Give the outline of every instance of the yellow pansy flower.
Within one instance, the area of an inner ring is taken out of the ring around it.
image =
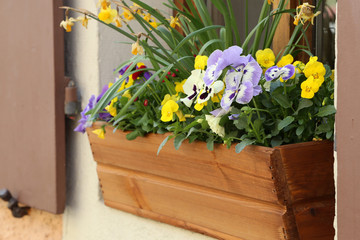
[[[273,0],[267,0],[267,1],[269,5],[275,1]]]
[[[109,115],[116,116],[117,114],[117,110],[115,106],[114,105],[118,100],[118,98],[116,97],[112,100],[111,101],[109,105],[105,107],[105,111],[106,110],[111,114]]]
[[[283,67],[287,65],[292,63],[294,59],[292,55],[290,54],[286,54],[288,55],[283,56],[277,64],[278,67]]]
[[[134,55],[141,55],[145,52],[144,51],[143,47],[139,44],[139,40],[136,41],[136,42],[132,44],[132,48],[131,53]]]
[[[197,55],[195,58],[195,62],[194,67],[195,69],[199,69],[204,70],[207,65],[208,58],[207,56]]]
[[[161,103],[162,106],[166,104],[167,102],[171,100],[174,101],[176,101],[180,98],[176,95],[174,95],[166,94],[164,97],[163,101]]]
[[[207,102],[202,102],[204,103],[196,103],[194,106],[195,110],[200,111],[205,107],[203,106],[207,106]]]
[[[161,121],[166,122],[172,121],[173,119],[173,114],[178,111],[179,107],[179,106],[176,102],[172,100],[168,100],[163,106],[161,110],[161,115],[162,113],[161,120]]]
[[[323,82],[324,82],[324,77],[326,73],[326,70],[322,63],[317,61],[317,57],[315,58],[310,58],[309,62],[305,65],[305,67],[303,71],[306,77],[308,78],[311,76],[313,76],[315,82],[317,82],[320,87]]]
[[[68,16],[66,16],[66,19],[62,21],[61,20],[60,27],[63,27],[66,31],[67,32],[71,32],[72,29],[72,25],[73,27],[75,21],[77,20],[71,17],[72,18],[68,18]]]
[[[314,97],[314,95],[319,89],[320,85],[315,81],[313,76],[310,76],[307,80],[301,83],[301,87],[302,91],[301,93],[301,97],[304,98],[310,99]]]
[[[123,97],[125,97],[129,99],[132,97],[130,91],[131,90],[126,90],[122,96]]]
[[[99,137],[99,138],[104,139],[105,137],[105,130],[102,128],[98,129],[91,131]]]
[[[298,73],[302,73],[303,69],[304,71],[305,65],[303,62],[299,61],[295,61],[293,64],[295,67],[295,73],[300,74]]]
[[[262,67],[267,68],[268,68],[274,65],[275,63],[275,56],[273,52],[270,48],[267,48],[263,50],[258,50],[256,53],[256,59],[257,61]]]
[[[110,6],[109,6],[105,8],[101,8],[100,13],[99,12],[98,17],[99,19],[107,24],[108,24],[112,23],[114,19],[117,15],[118,14],[116,10],[111,8]]]
[[[335,70],[332,70],[332,73],[330,77],[331,80],[334,81],[335,75]]]
[[[180,92],[184,93],[183,86],[187,79],[182,80],[184,81],[179,82],[175,82],[175,90],[178,94]]]
[[[175,113],[179,119],[180,122],[185,121],[186,121],[186,118],[182,112],[182,111],[179,110],[175,112]]]

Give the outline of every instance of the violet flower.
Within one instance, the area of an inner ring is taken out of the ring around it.
[[[90,122],[89,119],[90,115],[86,115],[86,114],[89,110],[93,109],[96,103],[95,95],[92,95],[90,98],[88,103],[84,110],[81,113],[81,119],[78,121],[79,125],[73,130],[75,131],[85,133],[85,130],[86,128],[91,126],[92,124],[91,120]]]
[[[265,73],[265,77],[266,81],[271,81],[280,77],[285,81],[292,77],[293,76],[295,72],[295,68],[292,64],[288,64],[281,68],[274,66],[267,69]]]
[[[262,72],[261,68],[254,58],[249,55],[247,56],[239,56],[236,60],[232,61],[238,65],[232,66],[235,68],[228,71],[225,78],[226,88],[222,99],[220,104],[222,108],[228,111],[230,107],[234,100],[241,104],[246,104],[251,101],[252,98],[260,94],[262,90],[259,84]]]
[[[209,56],[207,64],[207,68],[205,73],[204,80],[206,86],[210,86],[214,81],[218,80],[224,68],[225,68],[229,66],[234,66],[235,62],[240,56],[243,50],[239,47],[237,46],[233,46],[223,51],[219,50],[216,50]]]

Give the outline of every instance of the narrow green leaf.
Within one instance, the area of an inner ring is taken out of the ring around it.
[[[284,108],[290,108],[291,106],[289,99],[283,94],[281,93],[283,92],[278,91],[274,91],[272,94],[272,96],[277,103]]]
[[[170,135],[166,137],[159,146],[157,153],[158,156],[161,150],[164,146],[170,139],[174,137],[173,135]]]
[[[287,116],[287,117],[280,121],[278,125],[278,129],[281,130],[292,123],[295,119],[295,118],[291,116]]]
[[[318,114],[317,112],[316,116],[321,117],[323,117],[337,113],[336,112],[336,110],[334,106],[332,105],[328,105],[320,108]]]
[[[248,139],[244,139],[244,140],[236,145],[235,149],[236,153],[240,153],[245,147],[254,143],[256,141],[254,140]]]
[[[174,140],[174,145],[176,150],[178,150],[180,147],[182,143],[186,138],[186,135],[184,134],[180,134],[176,136]]]

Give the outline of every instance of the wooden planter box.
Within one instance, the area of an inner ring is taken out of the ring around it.
[[[335,211],[333,169],[333,143],[326,141],[295,144],[271,148],[256,146],[248,146],[240,154],[236,154],[234,149],[228,149],[221,145],[215,146],[214,151],[207,151],[205,143],[199,142],[189,144],[183,143],[179,150],[175,150],[171,142],[166,144],[158,156],[156,154],[158,147],[166,136],[153,134],[131,141],[126,140],[124,132],[116,131],[113,135],[111,127],[107,127],[107,132],[105,140],[100,139],[88,129],[88,134],[97,168],[105,203],[108,206],[138,215],[198,232],[220,239],[240,239],[247,240],[298,239],[311,240],[334,239],[333,219]],[[95,123],[94,127],[99,129],[100,123]]]

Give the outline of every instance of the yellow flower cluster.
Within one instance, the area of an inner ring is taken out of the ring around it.
[[[316,57],[311,57],[309,61],[305,66],[304,70],[303,71],[307,79],[306,81],[302,82],[301,87],[302,91],[301,93],[301,97],[310,99],[314,97],[315,93],[317,92],[324,81],[324,77],[326,73],[326,70],[322,63],[317,61],[319,59]]]
[[[161,104],[162,105],[161,112],[162,116],[161,117],[161,121],[166,122],[173,121],[174,119],[174,113],[176,114],[179,119],[179,121],[184,121],[186,120],[184,115],[183,115],[182,111],[179,110],[179,106],[176,102],[176,101],[179,100],[179,96],[166,94]]]

